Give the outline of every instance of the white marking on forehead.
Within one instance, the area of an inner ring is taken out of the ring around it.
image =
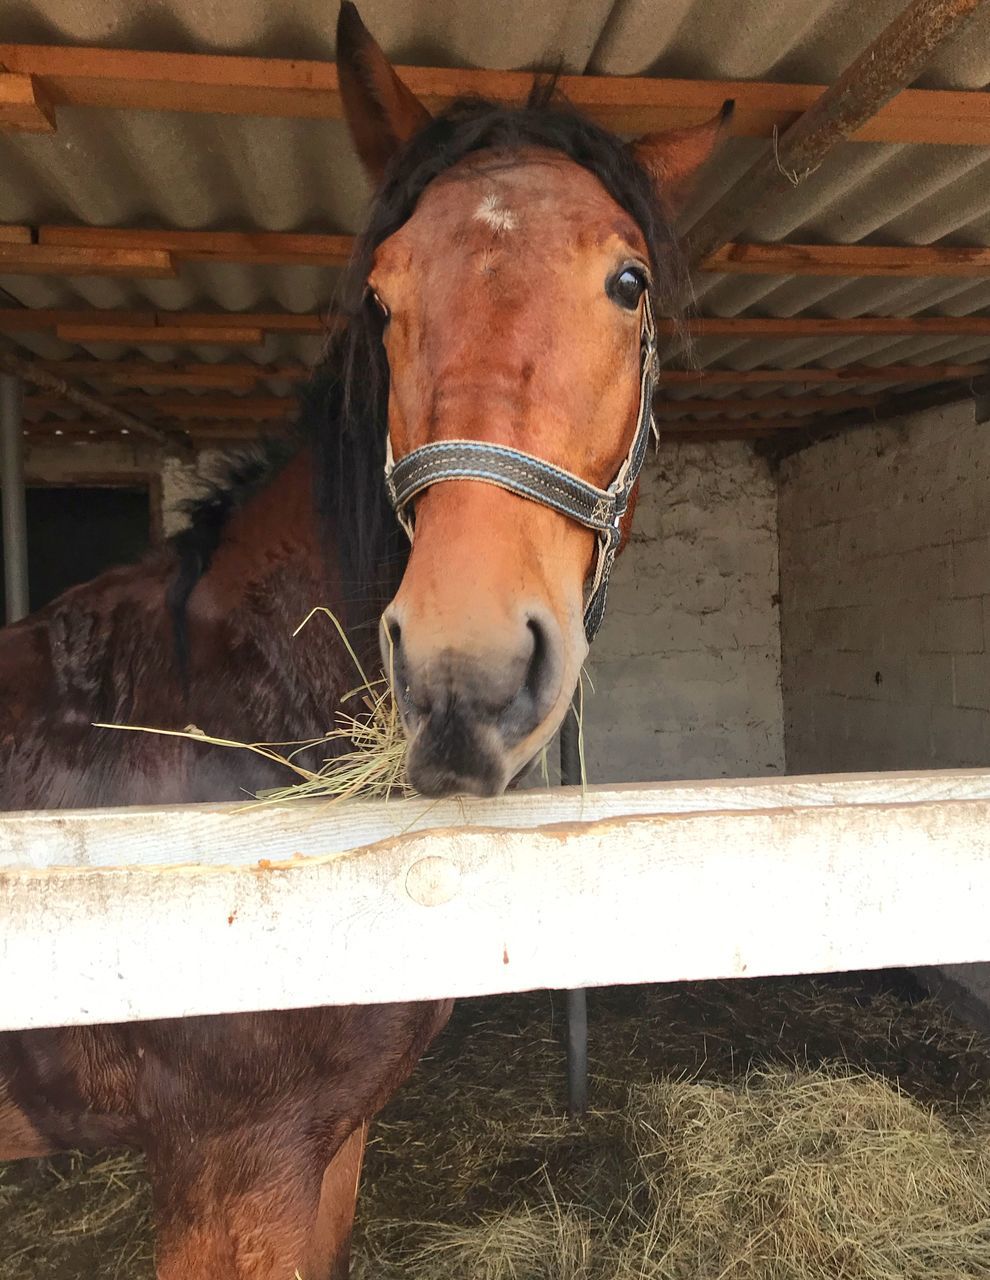
[[[492,192],[484,196],[480,204],[473,215],[474,219],[484,222],[497,236],[516,229],[518,225],[518,220],[515,214],[503,206],[498,193]]]

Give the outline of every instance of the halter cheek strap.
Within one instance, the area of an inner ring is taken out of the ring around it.
[[[562,468],[527,453],[504,446],[471,440],[446,440],[424,445],[395,462],[389,437],[386,443],[385,483],[389,499],[411,542],[415,531],[409,503],[424,489],[439,482],[467,479],[487,483],[550,508],[597,533],[596,562],[585,600],[584,625],[589,644],[597,633],[604,617],[609,580],[621,538],[621,524],[646,455],[653,424],[652,407],[656,376],[656,330],[649,293],[644,294],[641,330],[641,380],[638,418],[630,449],[608,489],[600,489]]]

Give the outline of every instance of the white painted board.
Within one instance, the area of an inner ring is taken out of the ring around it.
[[[429,822],[455,814],[458,825],[401,833],[423,808],[364,806],[361,818],[324,806],[249,810],[212,807],[9,815],[0,820],[0,1029],[261,1009],[435,998],[531,989],[967,962],[990,959],[990,773],[939,774],[711,783],[567,793],[526,793],[498,801],[432,809]],[[386,824],[391,833],[349,853],[346,844]]]

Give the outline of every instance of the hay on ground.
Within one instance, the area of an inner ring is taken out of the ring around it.
[[[403,1275],[415,1280],[836,1280],[970,1280],[990,1276],[990,1118],[953,1125],[876,1077],[824,1070],[793,1072],[777,1069],[751,1073],[731,1086],[668,1079],[630,1090],[623,1135],[616,1138],[626,1152],[625,1180],[616,1185],[611,1199],[592,1205],[563,1204],[550,1182],[532,1203],[469,1223],[440,1222],[418,1227],[414,1246],[402,1248],[399,1224],[391,1224],[388,1248],[366,1259],[362,1275]]]
[[[857,1280],[990,1280],[990,1043],[954,1021],[936,1002],[822,979],[772,979],[591,992],[592,1112],[580,1123],[560,1114],[565,1091],[561,1020],[554,996],[541,993],[462,1003],[432,1053],[372,1128],[355,1241],[355,1280]],[[0,1165],[0,1280],[152,1280],[148,1193],[138,1157],[113,1155]]]

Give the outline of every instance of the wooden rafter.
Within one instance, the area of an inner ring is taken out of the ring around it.
[[[263,332],[289,332],[299,334],[324,334],[333,321],[322,315],[279,312],[210,312],[125,311],[92,309],[0,309],[0,333],[45,332],[54,330],[69,341],[200,342],[236,341],[218,336],[221,330],[239,329],[253,335]],[[957,336],[990,337],[990,315],[879,317],[871,316],[840,318],[816,317],[698,317],[686,321],[686,328],[694,337],[776,338],[839,337],[854,335],[895,336]],[[669,320],[658,321],[660,333],[674,336],[679,328]],[[260,341],[256,335],[242,339],[247,343]]]
[[[336,67],[329,62],[17,44],[1,44],[0,62],[15,74],[35,76],[54,106],[220,113],[295,118],[339,118],[342,112]],[[822,95],[823,86],[740,81],[706,81],[621,77],[563,76],[559,85],[573,104],[619,132],[637,132],[688,124],[711,117],[728,97],[736,100],[735,133],[765,137],[786,129]],[[905,92],[850,133],[855,141],[911,142],[990,146],[990,104],[984,94],[973,91],[913,90]],[[533,78],[525,72],[399,67],[400,78],[433,110],[467,94],[517,102],[527,95]]]
[[[62,375],[109,386],[251,390],[259,381],[273,380],[295,383],[307,380],[311,373],[302,363],[256,364],[249,362],[188,363],[74,359],[38,361],[41,366]],[[660,370],[658,377],[659,386],[683,386],[696,389],[708,385],[790,384],[808,386],[835,383],[868,384],[872,383],[915,384],[982,377],[990,371],[990,364],[943,364],[915,366],[907,365],[870,366],[852,365],[835,368],[802,367],[785,369],[762,368],[738,370],[716,368]]]
[[[103,361],[91,359],[41,361],[42,366],[52,371],[102,385],[134,387],[237,389],[249,390],[262,380],[276,380],[294,383],[307,380],[310,371],[302,364],[288,363],[273,365],[263,365],[246,362],[191,363],[152,362],[145,360],[121,361]]]
[[[905,278],[918,277],[978,278],[990,276],[990,248],[974,247],[924,246],[825,245],[730,243],[703,259],[697,268],[702,271],[742,275],[815,276],[859,278],[872,276]]]
[[[144,418],[175,420],[270,422],[292,418],[298,410],[294,396],[178,395],[116,395],[104,402],[125,411],[139,411]],[[885,399],[882,393],[865,395],[847,394],[808,396],[773,396],[696,398],[658,401],[655,416],[660,420],[689,426],[689,419],[700,415],[737,414],[772,415],[776,418],[813,414],[824,414],[871,408]],[[65,406],[58,396],[36,395],[25,398],[25,409],[29,416],[52,414]]]
[[[60,277],[91,276],[117,276],[139,278],[170,278],[176,276],[176,268],[171,254],[157,249],[120,249],[59,247],[34,244],[9,243],[0,240],[0,274],[53,275]]]
[[[114,343],[127,343],[144,346],[185,344],[239,346],[259,346],[264,340],[264,330],[245,326],[196,326],[192,325],[152,326],[102,324],[76,324],[68,323],[55,326],[55,336],[65,342],[83,345],[105,342]]]
[[[853,365],[831,368],[803,367],[785,369],[759,368],[739,371],[730,369],[708,368],[694,370],[662,369],[657,376],[658,386],[679,385],[697,387],[713,383],[738,385],[749,384],[795,384],[808,386],[838,382],[859,384],[880,383],[921,383],[981,377],[990,372],[990,364],[950,364],[920,365],[898,365],[877,366]]]
[[[4,62],[0,56],[0,127],[35,133],[51,133],[55,131],[56,123],[53,104],[37,78],[29,73],[15,73],[3,70]]]
[[[288,427],[285,420],[268,424],[257,422],[244,422],[206,419],[202,421],[181,421],[181,439],[185,442],[251,442],[263,437],[283,435]],[[134,433],[132,429],[119,427],[99,418],[48,418],[40,422],[26,420],[24,424],[25,435],[30,438],[45,439],[53,437],[82,438],[104,438]]]
[[[34,234],[30,227],[0,227],[0,272],[63,275],[82,274],[171,275],[182,262],[339,268],[349,263],[355,241],[352,236],[270,232],[238,232],[39,226]],[[725,274],[850,277],[875,276],[904,278],[921,277],[982,278],[990,274],[990,247],[837,245],[734,243],[724,246],[698,264],[700,271]]]
[[[843,394],[808,396],[774,396],[693,398],[677,400],[666,399],[659,402],[654,416],[663,421],[681,419],[688,415],[749,413],[791,416],[813,413],[827,413],[874,406],[884,398],[878,394]]]
[[[89,249],[168,252],[177,262],[239,263],[258,265],[305,265],[317,267],[342,267],[349,261],[354,245],[353,236],[268,232],[242,232],[159,230],[149,231],[124,228],[100,228],[40,226],[37,233],[38,245]]]
[[[147,417],[173,419],[275,420],[293,416],[298,411],[295,397],[261,396],[254,397],[190,395],[125,395],[110,398],[105,402],[127,411],[139,410]],[[24,406],[27,414],[48,414],[62,407],[57,396],[26,396]]]
[[[707,317],[688,320],[687,330],[696,337],[777,338],[841,337],[856,335],[887,336],[961,336],[990,337],[990,315],[960,316],[877,317],[871,316],[844,318],[793,317],[771,318],[747,317]],[[660,321],[661,332],[671,334],[676,332],[670,322]]]
[[[300,314],[285,312],[194,312],[98,309],[18,309],[0,310],[0,333],[37,332],[72,329],[112,329],[124,332],[124,338],[116,337],[108,340],[127,340],[126,330],[137,331],[141,340],[174,341],[179,330],[201,331],[237,328],[251,332],[270,331],[321,334],[327,329],[327,318],[313,313]],[[150,340],[144,335],[157,330],[164,336]],[[196,337],[184,341],[222,341],[219,337],[201,339]]]

